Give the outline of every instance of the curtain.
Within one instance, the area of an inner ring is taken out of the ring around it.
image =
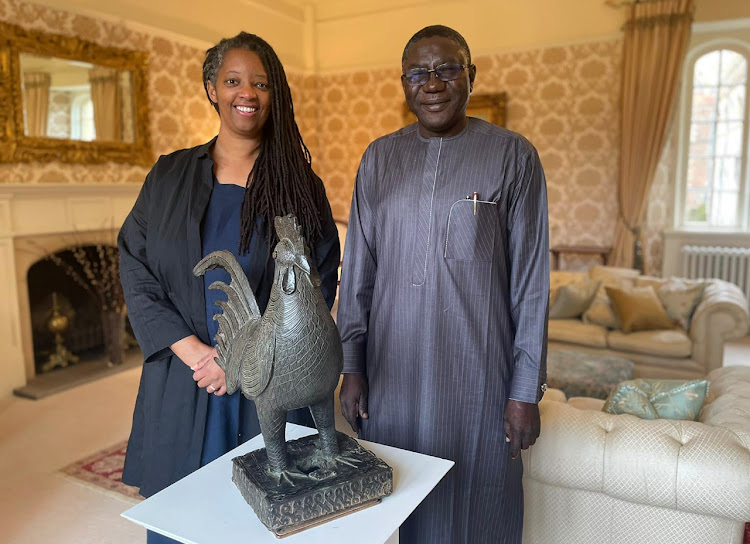
[[[51,77],[49,73],[43,72],[24,72],[24,85],[23,96],[25,116],[25,135],[31,137],[45,137],[47,133],[48,108],[49,100]]]
[[[88,71],[94,114],[94,122],[97,141],[121,141],[121,113],[118,74],[117,70],[113,68],[96,67]]]
[[[628,21],[625,26],[622,91],[622,133],[618,188],[618,216],[613,249],[609,261],[613,266],[642,267],[641,263],[634,263],[636,242],[640,243],[641,229],[645,214],[647,200],[661,153],[664,146],[668,127],[680,85],[680,77],[690,37],[694,0],[657,0],[630,4]]]

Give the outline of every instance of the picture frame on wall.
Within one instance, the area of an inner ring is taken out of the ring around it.
[[[507,92],[497,92],[499,93],[479,94],[471,94],[466,114],[470,117],[473,117],[481,119],[493,124],[504,127],[506,122],[507,100]],[[403,116],[404,124],[407,125],[417,121],[416,117],[410,110],[405,102],[403,108]]]

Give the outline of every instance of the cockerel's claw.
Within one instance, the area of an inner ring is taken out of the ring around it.
[[[268,473],[269,478],[271,479],[276,486],[280,486],[285,485],[295,487],[295,481],[301,481],[310,480],[310,476],[298,470],[292,470],[288,469],[277,472],[272,471]]]
[[[344,453],[339,455],[334,458],[336,462],[345,465],[349,466],[353,468],[358,468],[361,464],[361,459],[353,455],[348,454]]]

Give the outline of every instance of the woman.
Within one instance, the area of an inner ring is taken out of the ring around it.
[[[269,297],[275,264],[270,256],[274,243],[273,217],[290,213],[296,214],[315,259],[322,281],[322,292],[330,307],[334,301],[340,252],[337,232],[321,180],[312,172],[310,156],[295,122],[290,90],[281,63],[272,48],[259,37],[244,32],[209,49],[202,69],[206,94],[220,116],[219,134],[208,144],[162,156],[149,173],[140,194],[119,235],[121,274],[130,319],[145,360],[141,377],[122,481],[140,488],[141,495],[150,496],[260,432],[255,406],[238,392],[227,396],[224,373],[214,360],[216,351],[211,342],[218,329],[215,320],[217,291],[206,289],[216,279],[230,280],[224,270],[211,271],[203,277],[193,277],[192,268],[204,255],[223,248],[234,252],[244,269],[263,312]],[[311,424],[309,413],[300,412],[294,421]],[[164,541],[157,535],[149,532],[148,542]]]

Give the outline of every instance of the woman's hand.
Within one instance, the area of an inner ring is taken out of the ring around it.
[[[216,349],[203,343],[194,334],[176,342],[169,347],[193,372],[193,377],[200,388],[206,388],[207,392],[219,395],[226,393],[225,373],[213,359],[218,356]]]
[[[208,393],[212,393],[218,397],[226,393],[225,373],[216,362],[214,358],[218,356],[216,348],[212,348],[207,354],[191,368],[194,371],[193,378],[201,388],[206,388]]]

